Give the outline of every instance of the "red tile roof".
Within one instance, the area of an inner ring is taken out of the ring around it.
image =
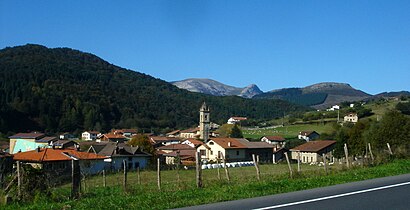
[[[173,131],[172,131],[166,134],[167,135],[174,135],[180,132],[180,130],[175,130]]]
[[[311,141],[298,146],[290,150],[293,151],[311,152],[318,152],[321,150],[326,148],[327,147],[331,146],[336,143],[336,141],[330,140],[319,140],[315,141]]]
[[[214,141],[217,144],[226,149],[230,149],[247,148],[246,146],[239,141],[238,140],[237,138],[211,138],[210,140]],[[246,138],[245,140],[247,141]]]
[[[284,138],[280,136],[263,136],[266,138],[271,141],[285,141],[285,138]]]
[[[83,152],[71,149],[59,149],[43,148],[38,151],[37,149],[32,151],[22,152],[14,154],[14,160],[20,161],[35,162],[61,161],[66,161],[74,159],[87,160],[93,160],[104,159],[108,158],[105,156],[101,156],[93,153]]]
[[[127,138],[122,135],[110,133],[102,135],[106,138],[111,139],[123,139]]]
[[[191,128],[184,130],[180,131],[180,133],[195,133],[201,129],[198,127],[194,127],[196,128]]]

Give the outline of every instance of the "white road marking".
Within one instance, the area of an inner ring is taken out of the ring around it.
[[[363,190],[346,193],[335,195],[318,198],[306,200],[295,202],[283,204],[272,206],[255,209],[256,210],[263,210],[272,209],[290,206],[301,204],[308,203],[325,200],[341,197],[353,195],[363,193],[380,190],[396,187],[410,184],[410,182],[403,182],[405,183],[393,184],[395,185],[390,185],[374,188],[367,189]]]

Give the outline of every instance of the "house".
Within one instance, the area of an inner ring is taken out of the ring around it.
[[[153,143],[154,147],[165,146],[163,145],[177,144],[181,141],[180,140],[179,138],[172,137],[154,136],[150,136],[148,137],[152,145]]]
[[[86,174],[96,174],[104,169],[105,164],[104,160],[108,157],[99,155],[86,152],[82,152],[75,149],[65,149],[43,148],[37,148],[37,149],[25,152],[21,152],[14,154],[13,161],[19,161],[30,165],[34,168],[42,169],[47,173],[51,175],[58,175],[70,177],[72,168],[71,165],[72,160],[79,160],[80,165],[81,173]]]
[[[182,130],[176,130],[172,131],[166,134],[166,137],[179,137],[180,135],[180,131]]]
[[[199,138],[200,134],[200,128],[198,127],[194,127],[196,128],[192,128],[180,131],[180,138]]]
[[[128,141],[128,138],[124,136],[121,134],[107,133],[109,134],[104,134],[97,139],[98,142],[104,142],[102,141],[109,142],[118,142],[122,143],[123,142]]]
[[[179,157],[181,161],[186,163],[191,162],[192,164],[195,160],[196,148],[191,146],[187,144],[169,144],[171,145],[162,146],[157,148],[158,154],[162,155],[165,159],[165,163],[168,164],[175,164],[176,162],[177,157]]]
[[[301,131],[300,133],[299,131],[298,139],[304,140],[308,142],[309,141],[314,140],[320,138],[319,132],[318,134],[316,131]]]
[[[127,166],[127,170],[135,170],[138,168],[142,169],[147,167],[150,159],[152,155],[144,152],[139,149],[139,147],[133,147],[128,145],[124,143],[112,142],[96,142],[91,145],[87,152],[89,152],[103,156],[107,156],[109,158],[105,160],[107,164],[105,168],[106,170],[110,170],[115,171],[122,170],[124,167],[123,162],[125,159]]]
[[[227,124],[237,124],[242,122],[240,121],[244,121],[248,119],[245,117],[232,117],[228,119]]]
[[[273,150],[273,154],[272,161],[273,163],[277,163],[285,158],[285,153],[289,151],[288,150],[284,148],[278,148],[280,149],[274,148]]]
[[[99,136],[100,138],[101,133],[97,131],[86,131],[82,133],[81,138],[82,140],[91,141],[95,141]]]
[[[274,145],[276,149],[283,148],[285,145],[285,139],[283,137],[279,136],[263,136],[261,139],[262,142],[264,142]]]
[[[340,106],[339,105],[335,105],[330,108],[326,110],[328,111],[331,111],[340,110]]]
[[[318,162],[322,160],[322,159],[321,155],[326,154],[328,158],[332,159],[332,152],[336,143],[336,141],[330,140],[319,140],[315,141],[310,141],[296,147],[292,149],[290,149],[292,159],[298,159],[298,152],[300,156],[300,161],[303,163],[314,163]]]
[[[200,153],[202,159],[210,161],[215,161],[224,157],[228,162],[239,161],[247,161],[252,160],[252,154],[259,155],[261,161],[272,161],[273,150],[274,146],[265,142],[251,142],[246,139],[240,138],[211,138],[207,143],[198,147],[196,151]]]
[[[138,134],[138,133],[137,129],[122,129],[118,130],[114,130],[110,133],[112,133],[116,135],[121,135],[129,139]]]
[[[0,141],[0,152],[9,152],[9,149],[10,143],[5,141]]]
[[[59,135],[59,139],[62,140],[78,140],[78,138],[76,138],[73,134],[67,133],[63,133]]]
[[[9,144],[9,150],[10,154],[14,154],[18,152],[23,152],[33,150],[39,147],[43,148],[48,146],[48,141],[44,140],[45,134],[41,133],[34,132],[32,133],[18,133],[14,135],[9,137],[10,141]]]
[[[60,149],[78,149],[79,147],[79,143],[76,142],[71,140],[59,140],[51,142],[50,142],[49,146],[53,148]]]
[[[13,168],[13,156],[5,152],[0,151],[0,188],[2,188],[4,183],[4,180],[7,174],[11,173]]]
[[[193,148],[196,148],[204,144],[204,142],[203,141],[191,138],[187,139],[181,142],[181,144],[185,144],[188,145]]]
[[[349,113],[348,115],[344,116],[344,122],[357,123],[358,121],[358,115],[355,113]]]

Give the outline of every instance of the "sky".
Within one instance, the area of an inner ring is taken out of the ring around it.
[[[302,87],[321,82],[339,82],[348,83],[353,87],[372,94],[388,91],[410,90],[410,1],[385,0],[381,1],[373,0],[369,1],[355,0],[334,1],[304,0],[299,1],[287,0],[260,0],[254,1],[228,0],[215,0],[129,1],[80,0],[70,1],[18,1],[0,0],[0,49],[29,43],[43,45],[51,48],[58,47],[67,47],[94,54],[113,64],[150,75],[166,81],[174,81],[190,78],[210,78],[232,86],[244,87],[250,84],[257,84],[262,91],[291,87]]]

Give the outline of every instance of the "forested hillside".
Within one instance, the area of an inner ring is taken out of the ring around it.
[[[198,110],[202,102],[206,101],[211,106],[211,120],[222,124],[229,116],[238,115],[261,119],[270,119],[294,111],[307,109],[279,100],[250,100],[234,96],[230,97],[216,97],[182,90],[166,82],[147,75],[115,66],[91,54],[65,48],[50,49],[40,45],[26,45],[21,47],[6,48],[0,51],[0,132],[4,133],[37,130],[49,132],[78,131],[85,129],[93,129],[106,131],[112,128],[139,128],[143,129],[160,128],[181,128],[196,125],[198,120]]]
[[[280,99],[288,101],[296,104],[300,104],[306,106],[310,106],[319,104],[323,103],[326,99],[328,94],[326,93],[303,93],[302,89],[300,88],[285,88],[287,89],[283,89],[272,92],[269,92],[261,94],[254,96],[255,99]]]

